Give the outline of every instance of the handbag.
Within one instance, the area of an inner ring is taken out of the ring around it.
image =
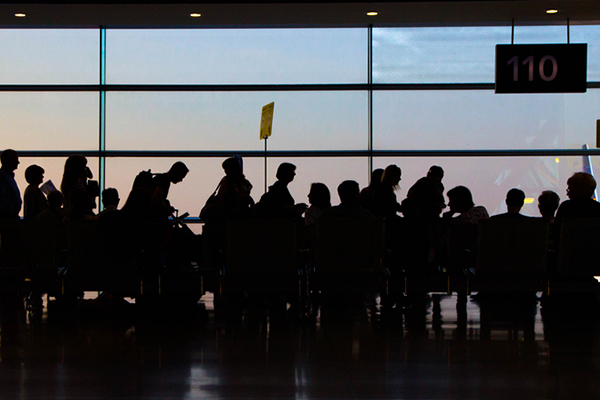
[[[201,209],[199,217],[204,221],[210,223],[214,222],[225,215],[224,205],[220,198],[219,199],[218,193],[221,183],[219,183],[217,187],[211,196],[207,200],[205,204]]]

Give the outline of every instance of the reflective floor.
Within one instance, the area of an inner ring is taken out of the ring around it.
[[[600,328],[586,311],[576,318],[542,318],[539,304],[524,312],[509,312],[504,308],[489,309],[470,298],[462,301],[455,296],[437,295],[405,309],[382,310],[377,299],[373,299],[370,306],[347,315],[323,308],[316,320],[303,322],[284,320],[271,323],[265,311],[241,315],[239,319],[215,315],[211,295],[202,298],[208,317],[167,319],[159,321],[130,321],[112,318],[54,321],[45,314],[39,326],[6,315],[8,307],[3,304],[0,351],[0,398],[5,399],[212,399],[245,399],[250,398],[291,399],[600,399]]]

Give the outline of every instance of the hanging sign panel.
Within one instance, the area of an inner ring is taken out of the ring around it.
[[[272,131],[272,127],[274,108],[274,101],[262,107],[261,117],[260,140],[265,139],[271,136]]]
[[[529,44],[527,45],[496,45],[495,93],[586,93],[587,81],[587,44]]]

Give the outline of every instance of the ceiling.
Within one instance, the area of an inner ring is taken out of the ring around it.
[[[510,25],[513,18],[516,25],[541,24],[566,24],[567,18],[574,24],[600,24],[600,0],[562,0],[558,1],[540,0],[518,1],[421,1],[343,2],[335,1],[327,3],[278,1],[262,2],[241,0],[237,2],[232,1],[176,4],[154,2],[146,3],[110,4],[56,4],[47,2],[42,4],[25,3],[13,4],[0,3],[0,27],[6,28],[19,27],[60,27],[83,28],[104,26],[108,28],[203,28],[264,27],[351,27],[384,26],[498,25]],[[560,12],[551,16],[544,12],[549,8],[556,8]],[[369,11],[378,11],[379,15],[371,18],[365,14]],[[192,12],[203,14],[198,18],[189,17]],[[25,13],[27,17],[17,18],[14,13]]]

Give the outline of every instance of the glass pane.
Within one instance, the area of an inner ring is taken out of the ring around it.
[[[588,43],[588,57],[587,80],[590,81],[600,81],[600,25],[582,25],[580,26],[571,26],[570,31],[571,39],[570,37],[571,43]]]
[[[511,44],[511,27],[438,27],[434,28],[373,28],[373,83],[471,83],[494,82],[495,44]]]
[[[486,207],[490,215],[506,212],[505,197],[507,192],[512,188],[520,188],[532,202],[523,207],[522,214],[536,217],[540,216],[537,206],[537,197],[545,190],[555,191],[560,197],[562,201],[566,200],[566,181],[573,173],[583,171],[583,157],[421,157],[382,158],[374,158],[374,168],[383,168],[390,164],[397,164],[402,170],[402,179],[400,183],[400,188],[396,193],[399,202],[403,200],[411,186],[420,178],[425,176],[431,165],[440,165],[445,171],[443,182],[446,192],[453,187],[461,185],[470,188],[475,203]],[[593,157],[592,161],[594,169],[598,171],[600,167],[600,157]]]
[[[98,149],[99,121],[99,93],[39,92],[1,92],[0,97],[0,130],[3,136],[3,147],[19,150],[91,150]]]
[[[107,96],[107,148],[113,150],[264,150],[264,142],[259,139],[262,106],[274,101],[275,105],[272,136],[268,140],[268,148],[272,150],[304,150],[367,149],[367,92],[219,92],[215,93],[195,92],[154,93],[109,92]]]
[[[260,84],[295,83],[365,83],[367,79],[367,29],[191,29],[165,30],[107,30],[107,82],[115,84],[123,83],[186,84],[234,84],[249,83]]]
[[[0,29],[0,84],[99,84],[99,53],[100,33],[98,29]]]
[[[55,187],[60,190],[60,188],[66,157],[50,157],[46,158],[20,157],[20,163],[17,170],[15,172],[15,179],[21,193],[22,198],[28,185],[25,179],[25,171],[29,166],[34,164],[40,166],[44,169],[44,182],[51,180]],[[92,172],[94,181],[99,179],[98,158],[94,157],[87,157],[88,161],[88,166]],[[20,215],[23,216],[23,210],[22,208]]]
[[[600,90],[590,90],[585,94],[537,94],[497,95],[492,91],[418,91],[374,92],[374,149],[414,149],[534,149],[579,148],[586,143],[591,145],[596,142],[596,122],[600,105]]]

